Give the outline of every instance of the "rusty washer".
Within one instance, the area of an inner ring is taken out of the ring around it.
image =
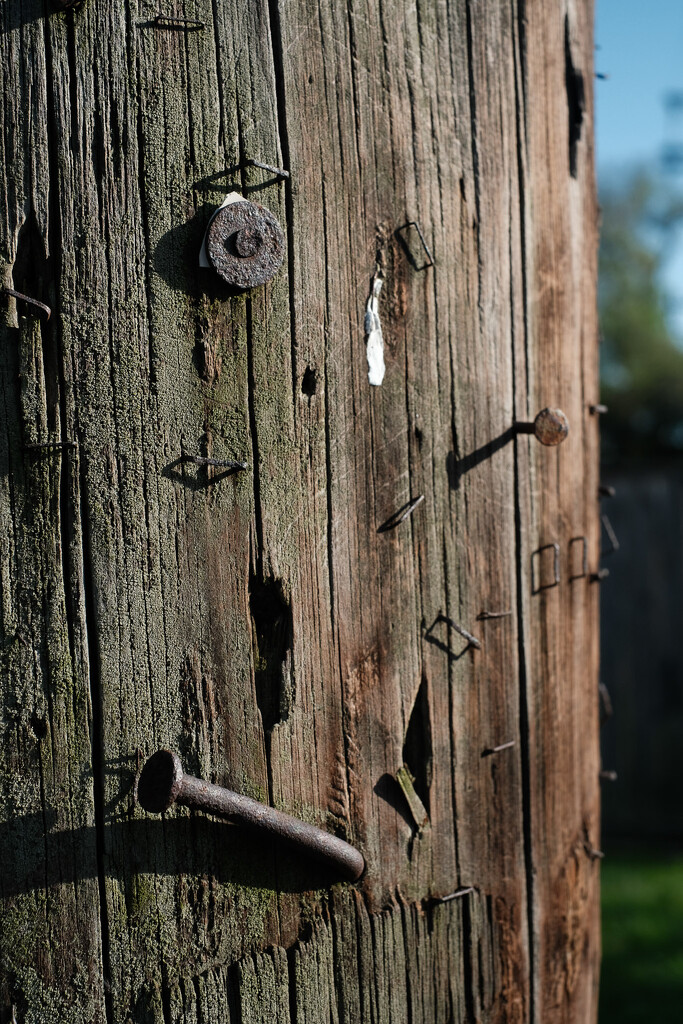
[[[273,277],[283,262],[285,246],[284,234],[275,216],[268,210],[258,204],[245,200],[232,203],[220,209],[210,223],[206,238],[206,251],[211,265],[228,284],[241,289],[247,289],[264,284]]]

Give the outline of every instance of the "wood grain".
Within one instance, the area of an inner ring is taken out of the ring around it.
[[[490,0],[279,3],[189,1],[163,11],[204,25],[159,25],[148,0],[49,13],[35,0],[7,0],[0,44],[8,98],[2,117],[2,281],[53,306],[49,323],[5,299],[0,505],[5,526],[0,572],[4,653],[2,798],[4,897],[12,926],[3,937],[2,1012],[30,1021],[396,1021],[577,1022],[596,1019],[598,867],[587,851],[599,845],[597,723],[597,584],[569,578],[569,540],[585,534],[592,570],[597,556],[597,425],[587,406],[596,399],[595,210],[592,143],[592,5]],[[139,761],[161,745],[178,750],[186,769],[294,813],[359,845],[368,871],[354,890],[254,836],[180,809],[156,820],[134,805],[132,784]],[[236,295],[197,259],[210,213],[235,189],[274,212],[288,236],[285,267],[262,289]],[[379,272],[386,370],[382,387],[369,386],[363,321],[373,279]],[[547,405],[560,405],[571,419],[570,437],[555,451],[512,429]],[[561,583],[534,594],[533,552],[560,543]],[[245,461],[249,469],[235,474],[189,462],[188,455]],[[78,447],[35,459],[25,445],[62,439]],[[405,764],[417,799],[412,811],[395,776]],[[245,163],[249,159],[288,169],[288,181]],[[403,522],[381,528],[421,494],[425,498]],[[470,885],[474,892],[443,905],[437,899]],[[426,262],[416,222],[435,261]]]

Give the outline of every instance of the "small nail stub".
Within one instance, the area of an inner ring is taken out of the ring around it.
[[[608,414],[608,407],[603,404],[594,404],[589,407],[590,414],[595,415]]]
[[[460,888],[452,893],[442,897],[437,897],[437,902],[442,903],[446,903],[456,899],[458,899],[475,891],[473,886]]]
[[[540,411],[533,422],[519,422],[516,427],[518,433],[533,433],[539,442],[546,446],[557,446],[567,438],[569,431],[569,422],[563,411],[557,408],[546,408]]]
[[[491,748],[487,748],[482,752],[482,757],[492,755],[514,747],[516,744],[516,740],[511,740],[493,747]]]
[[[601,770],[599,774],[600,780],[614,782],[618,781],[618,775],[616,771],[612,770]]]
[[[352,881],[356,881],[365,870],[365,862],[359,851],[344,841],[318,828],[253,799],[185,774],[178,756],[169,750],[159,750],[144,764],[137,783],[137,799],[141,807],[150,813],[163,813],[176,803],[240,823],[272,836],[276,836]]]

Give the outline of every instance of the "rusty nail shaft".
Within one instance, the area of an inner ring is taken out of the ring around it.
[[[245,160],[245,166],[249,166],[254,167],[271,172],[272,173],[283,179],[290,179],[290,172],[282,168],[276,167],[252,158]]]
[[[159,27],[196,29],[205,29],[205,22],[194,19],[187,19],[158,14],[152,23]]]
[[[481,649],[481,642],[463,627],[452,620],[445,617],[448,624],[460,635],[466,640],[468,641],[468,644],[476,649]]]
[[[77,442],[73,441],[64,441],[60,442],[51,442],[32,444],[27,444],[24,448],[28,451],[61,451],[67,449],[72,449],[77,447]]]
[[[492,748],[485,749],[482,753],[482,757],[489,756],[513,747],[517,744],[515,740],[511,740],[502,744],[500,744]]]
[[[357,880],[364,871],[365,863],[359,851],[344,841],[318,828],[248,797],[235,793],[230,790],[184,774],[180,760],[176,754],[168,750],[160,750],[150,757],[142,769],[137,785],[137,798],[140,805],[150,813],[162,813],[176,803],[238,822],[280,838],[353,881]]]
[[[199,466],[210,466],[220,468],[239,470],[243,470],[247,469],[247,463],[230,460],[221,460],[193,455],[186,455],[185,460]]]
[[[464,896],[475,891],[474,886],[461,888],[448,895],[438,898],[438,902],[445,903]]]
[[[410,502],[408,506],[397,520],[396,525],[398,525],[407,519],[418,506],[425,499],[425,495],[421,494],[415,499]]]
[[[14,289],[5,286],[4,293],[15,298],[15,299],[31,305],[37,308],[46,314],[46,319],[50,320],[51,312],[50,307],[43,303]]]

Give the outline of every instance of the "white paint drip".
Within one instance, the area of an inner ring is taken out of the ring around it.
[[[364,323],[366,338],[366,351],[369,370],[368,374],[369,384],[377,386],[381,385],[385,376],[384,346],[381,323],[379,316],[379,297],[383,284],[383,280],[378,269],[373,279],[371,291],[366,307]]]

